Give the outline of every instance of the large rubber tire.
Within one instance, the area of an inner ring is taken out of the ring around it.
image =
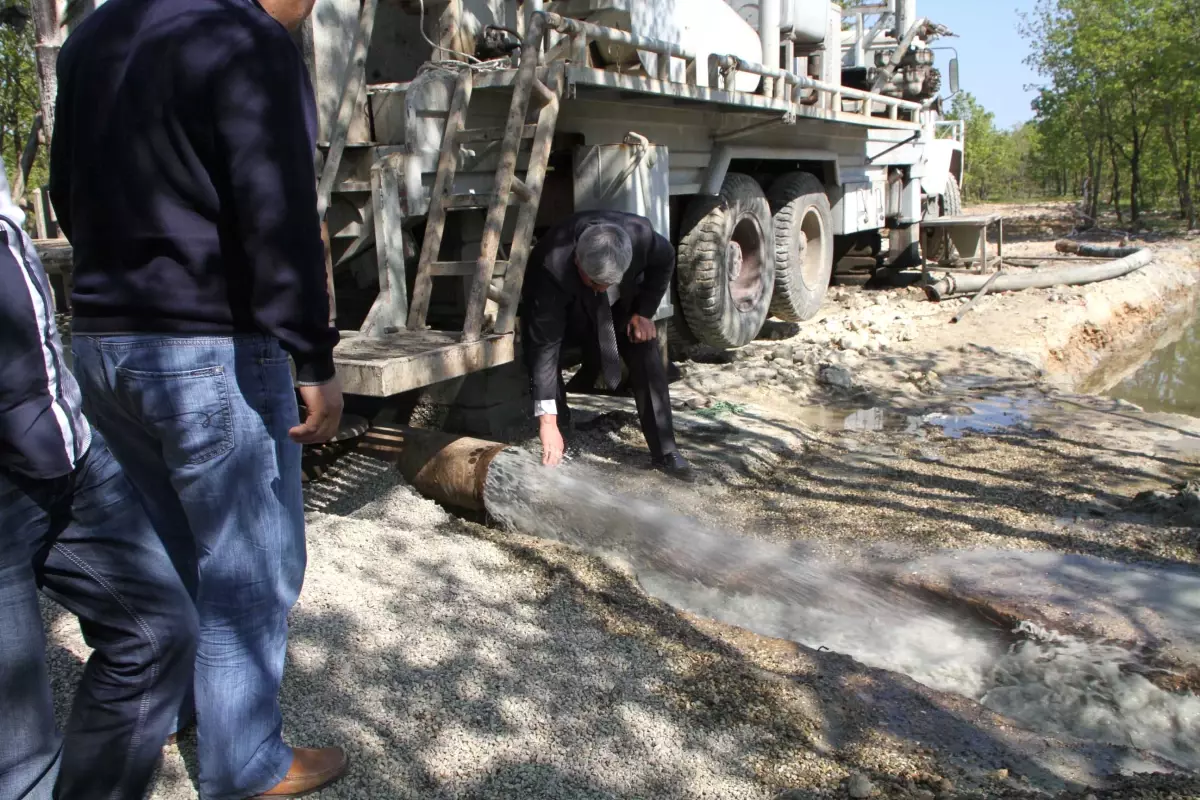
[[[951,174],[947,179],[945,192],[939,198],[939,217],[956,216],[963,214],[963,208],[960,188],[957,178]],[[949,252],[945,252],[946,246],[945,238],[939,235],[931,240],[928,248],[929,252],[924,254],[927,262],[935,264],[947,264],[952,262],[959,256],[953,243],[949,243]]]
[[[941,204],[942,216],[957,216],[962,214],[963,210],[961,191],[958,180],[954,175],[950,175],[947,180],[946,190],[941,199]]]
[[[771,186],[767,197],[773,214],[775,275],[775,288],[770,310],[773,315],[785,321],[804,322],[816,315],[826,295],[831,279],[835,259],[832,212],[822,181],[806,172],[792,172],[779,177]]]
[[[714,347],[739,348],[753,341],[760,332],[768,314],[775,276],[771,247],[772,220],[767,200],[756,180],[744,174],[728,173],[718,197],[697,197],[688,207],[681,230],[685,232],[679,244],[676,283],[685,324],[699,343]]]

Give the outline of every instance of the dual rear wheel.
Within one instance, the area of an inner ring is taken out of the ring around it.
[[[815,316],[828,289],[833,263],[832,215],[821,180],[806,172],[793,172],[774,179],[767,192],[748,174],[728,173],[718,197],[697,197],[685,211],[678,253],[674,299],[676,312],[671,321],[670,340],[733,349],[755,340],[769,314],[797,323]]]

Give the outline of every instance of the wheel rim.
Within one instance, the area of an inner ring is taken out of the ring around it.
[[[816,290],[825,270],[828,255],[825,250],[824,222],[816,206],[810,206],[805,211],[800,228],[800,235],[796,237],[796,263],[800,265],[802,279],[809,290]]]
[[[760,226],[753,217],[746,217],[739,221],[733,231],[726,253],[726,264],[730,294],[735,308],[741,312],[752,310],[762,297],[765,288],[763,283],[764,239]]]

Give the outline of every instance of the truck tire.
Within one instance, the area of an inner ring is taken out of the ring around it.
[[[957,178],[951,174],[947,179],[945,192],[939,198],[939,212],[938,217],[956,216],[961,215],[963,210],[960,187]],[[925,255],[925,260],[935,264],[952,263],[959,256],[953,243],[949,243],[949,249],[946,253],[946,239],[940,235],[935,237],[925,237],[928,243],[928,251]]]
[[[676,284],[686,327],[700,344],[722,348],[739,348],[753,341],[761,330],[768,314],[775,276],[775,267],[770,248],[772,223],[768,202],[761,188],[753,178],[739,173],[728,173],[718,197],[700,197],[693,200],[683,218],[683,234],[678,249]]]
[[[773,212],[775,277],[774,295],[770,307],[771,314],[783,320],[793,322],[807,321],[816,315],[828,290],[834,264],[833,220],[828,197],[821,181],[810,173],[794,172],[781,176],[772,184],[768,196],[770,207]]]
[[[677,357],[682,358],[686,351],[699,343],[688,327],[683,315],[682,307],[677,288],[673,285],[670,290],[673,313],[667,320],[668,342],[673,358]]]

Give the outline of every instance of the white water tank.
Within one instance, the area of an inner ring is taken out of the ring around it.
[[[829,0],[765,0],[769,2],[780,3],[780,26],[782,30],[790,31],[790,37],[800,44],[811,45],[818,45],[824,42],[828,27],[828,17],[831,12]],[[758,30],[760,22],[760,9],[762,0],[725,0],[749,25]]]
[[[709,54],[734,55],[748,62],[759,63],[762,57],[762,49],[757,29],[750,26],[723,0],[692,0],[664,3],[660,0],[591,0],[586,18],[594,23],[630,32],[638,35],[675,43],[697,54],[697,80],[700,85],[707,86]],[[632,60],[632,51],[626,46],[600,44],[600,50],[609,62],[622,62]],[[740,91],[755,91],[760,81],[759,76],[747,73],[739,73],[736,86]],[[657,55],[639,53],[640,64],[650,76],[656,75]],[[672,81],[685,82],[685,68],[682,59],[672,59]]]

